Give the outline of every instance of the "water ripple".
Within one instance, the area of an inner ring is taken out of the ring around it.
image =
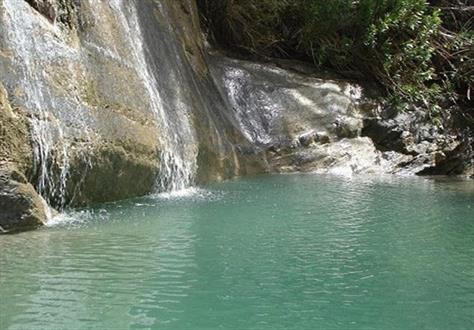
[[[20,329],[61,328],[117,329],[140,328],[325,328],[338,329],[423,328],[472,328],[474,303],[474,245],[473,191],[468,183],[434,182],[421,179],[388,179],[338,178],[303,175],[289,175],[230,181],[199,193],[199,197],[152,197],[106,205],[101,208],[68,213],[44,230],[0,237],[0,311],[0,328]]]

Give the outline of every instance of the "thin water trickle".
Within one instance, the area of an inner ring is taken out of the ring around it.
[[[95,110],[84,104],[81,84],[88,76],[89,52],[71,41],[75,32],[66,31],[58,25],[41,16],[24,1],[6,0],[2,2],[2,24],[8,49],[12,51],[14,64],[17,69],[8,87],[11,93],[28,113],[33,147],[33,157],[35,188],[49,204],[63,211],[76,196],[81,179],[72,186],[70,181],[73,169],[75,178],[84,178],[93,166],[94,150],[91,146],[95,141],[94,114]],[[143,85],[143,99],[155,116],[159,153],[159,166],[156,187],[157,192],[179,191],[192,185],[197,168],[197,144],[194,129],[190,119],[190,106],[184,101],[179,68],[171,70],[161,77],[156,67],[154,60],[166,63],[174,59],[154,59],[144,40],[144,31],[135,1],[113,0],[107,4],[125,44],[126,51],[119,55],[112,46],[94,46],[94,40],[84,40],[84,44],[126,66],[137,73]],[[93,18],[99,22],[103,4],[95,1],[90,1]],[[172,97],[163,92],[162,79],[165,85],[174,91]],[[70,81],[62,78],[62,74],[78,78]],[[56,83],[62,84],[58,93]]]
[[[125,32],[136,70],[141,78],[144,85],[151,109],[155,115],[161,145],[160,154],[160,166],[157,184],[157,191],[176,191],[184,189],[192,185],[197,166],[196,161],[197,151],[185,147],[196,145],[195,138],[195,133],[189,118],[188,110],[185,105],[179,102],[179,93],[177,104],[169,104],[161,96],[157,81],[164,77],[158,77],[147,61],[147,48],[143,40],[143,35],[134,1],[112,0],[111,4]],[[172,77],[167,77],[169,83],[173,83]]]
[[[64,143],[62,127],[49,111],[53,107],[52,100],[44,83],[45,79],[44,71],[37,59],[38,55],[49,51],[46,45],[31,36],[39,32],[36,26],[30,21],[21,19],[20,11],[25,11],[23,7],[28,6],[25,2],[6,0],[4,4],[4,11],[3,15],[7,33],[6,38],[10,44],[11,49],[15,49],[15,60],[23,71],[21,85],[24,90],[24,95],[28,109],[34,113],[30,118],[34,157],[34,167],[37,174],[37,191],[44,197],[49,200],[55,195],[61,197],[65,189],[67,182],[68,160],[67,147],[56,149],[57,153],[53,159],[53,151],[58,140]],[[59,179],[52,178],[52,166],[59,167]]]
[[[47,62],[55,60],[59,61],[66,58],[71,61],[81,62],[79,52],[62,41],[64,37],[63,32],[55,25],[35,13],[25,1],[4,0],[2,14],[6,41],[9,48],[13,51],[15,64],[18,69],[16,73],[18,80],[13,87],[16,97],[23,100],[23,105],[29,113],[30,128],[33,145],[33,164],[36,180],[36,189],[49,204],[61,209],[65,207],[67,202],[67,187],[70,174],[70,154],[71,142],[65,125],[61,118],[62,107],[52,93],[51,86],[47,84],[50,79]],[[87,125],[82,123],[81,117],[75,125],[83,126],[83,131],[87,133]]]

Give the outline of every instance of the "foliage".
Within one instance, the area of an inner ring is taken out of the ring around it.
[[[362,77],[377,81],[386,91],[389,99],[399,106],[413,104],[435,111],[449,102],[468,101],[469,93],[473,86],[472,82],[474,64],[472,8],[468,4],[468,0],[408,0],[234,0],[197,0],[206,22],[219,44],[236,48],[246,52],[266,56],[301,58],[311,60],[320,68],[335,70],[345,75]]]
[[[285,22],[291,6],[292,0],[265,0],[261,1],[247,0],[198,0],[198,3],[204,15],[206,22],[214,32],[214,36],[219,44],[240,48],[249,52],[257,52],[261,54],[269,54],[281,56],[287,53],[282,49],[283,45],[288,43],[289,36],[282,31],[287,24]]]
[[[473,104],[474,92],[474,6],[471,0],[432,0],[431,3],[441,10],[441,16],[443,23],[436,38],[435,45],[436,53],[433,62],[433,64],[438,74],[438,79],[444,93],[448,95],[452,104],[458,104],[463,107],[457,110],[457,114],[460,119],[465,125],[474,129],[474,108]]]
[[[304,33],[302,37],[304,49],[310,49],[318,65],[332,67],[342,71],[346,69],[356,70],[380,82],[392,95],[396,95],[407,101],[428,103],[425,98],[438,88],[431,83],[435,74],[431,61],[434,51],[432,41],[441,23],[438,11],[432,11],[424,0],[361,0],[357,1],[339,0],[332,2],[323,2],[315,0],[306,0],[306,4],[310,9],[307,13]]]

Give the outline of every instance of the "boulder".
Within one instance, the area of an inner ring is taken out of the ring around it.
[[[0,170],[0,233],[14,232],[24,230],[33,229],[44,224],[47,218],[48,207],[45,201],[38,194],[30,183],[27,182],[25,177],[20,172],[12,171]]]

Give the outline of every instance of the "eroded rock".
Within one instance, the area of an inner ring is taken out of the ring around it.
[[[415,110],[399,113],[394,113],[387,108],[382,113],[365,119],[362,135],[370,137],[381,151],[395,151],[408,156],[406,161],[400,165],[400,171],[407,173],[413,173],[423,175],[433,174],[456,175],[470,175],[474,154],[472,150],[472,140],[467,133],[464,138],[460,135],[441,128],[435,125],[426,112]]]
[[[395,173],[399,164],[409,161],[413,157],[394,152],[386,154],[376,148],[371,139],[361,137],[365,119],[374,115],[377,104],[365,97],[363,88],[348,81],[320,78],[314,72],[309,74],[293,69],[266,63],[255,63],[213,55],[211,62],[212,73],[222,88],[221,93],[228,101],[228,112],[242,132],[253,143],[255,150],[265,150],[269,170],[275,172],[289,172],[300,171],[349,175],[363,173]]]
[[[32,185],[26,181],[26,179],[20,172],[10,171],[4,169],[0,169],[0,230],[4,233],[32,229],[36,228],[44,224],[47,218],[47,204],[37,193]]]
[[[61,207],[116,200],[151,193],[158,182],[165,183],[175,176],[182,176],[186,184],[226,179],[234,176],[272,171],[304,171],[354,173],[394,173],[404,169],[411,174],[429,168],[458,173],[458,166],[448,162],[460,148],[457,139],[443,134],[423,118],[418,119],[409,114],[394,116],[377,116],[375,103],[366,97],[363,88],[351,82],[325,77],[296,61],[284,63],[255,63],[227,58],[216,53],[208,57],[201,35],[195,1],[189,0],[136,1],[2,0],[0,31],[0,64],[1,78],[10,95],[0,85],[0,165],[4,202],[13,206],[8,212],[8,226],[32,226],[42,223],[45,211],[40,210],[41,200],[24,178],[28,179],[50,204]]]
[[[20,110],[12,108],[8,95],[3,85],[0,82],[0,232],[7,232],[34,228],[42,224],[46,221],[46,212],[47,208],[46,204],[27,180],[25,174],[31,169],[32,153],[26,119]]]

